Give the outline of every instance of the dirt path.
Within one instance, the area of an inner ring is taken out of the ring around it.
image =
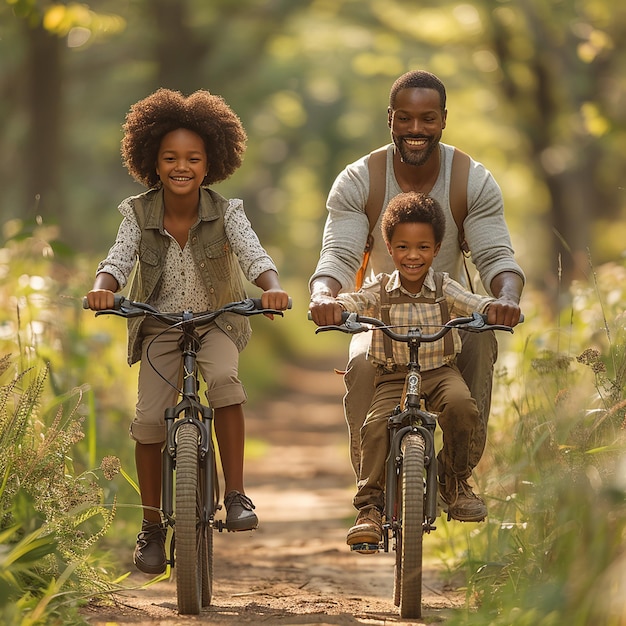
[[[266,440],[268,448],[260,458],[246,461],[247,490],[255,502],[260,521],[259,529],[251,533],[215,533],[215,575],[212,604],[198,616],[177,615],[175,580],[163,582],[141,590],[130,590],[118,595],[114,606],[85,609],[83,615],[95,626],[117,624],[168,625],[199,622],[234,625],[243,624],[295,625],[422,624],[444,623],[449,607],[463,605],[464,594],[443,589],[435,569],[427,567],[424,573],[424,621],[401,621],[392,599],[394,553],[366,556],[350,553],[345,544],[345,534],[355,514],[351,506],[354,481],[348,458],[345,428],[340,400],[343,390],[342,378],[328,370],[306,371],[290,366],[284,378],[290,385],[281,396],[247,412],[248,437]],[[128,580],[129,586],[143,584],[148,578],[134,572]]]

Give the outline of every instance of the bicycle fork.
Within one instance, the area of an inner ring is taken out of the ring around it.
[[[410,433],[417,433],[422,437],[425,443],[424,467],[426,471],[423,531],[428,533],[435,529],[434,522],[437,517],[437,499],[438,495],[437,462],[435,451],[434,434],[437,422],[435,414],[418,409],[409,408],[399,413],[392,419],[398,423],[409,421],[410,425],[391,430],[390,447],[386,463],[387,469],[386,473],[385,504],[389,523],[392,528],[400,522],[398,518],[398,478],[400,474],[403,460],[402,451],[402,440]]]

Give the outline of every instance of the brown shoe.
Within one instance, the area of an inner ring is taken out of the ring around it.
[[[439,490],[441,497],[445,504],[444,509],[448,514],[449,518],[464,522],[479,522],[484,520],[487,515],[487,507],[481,498],[475,494],[465,478],[463,479],[456,476],[446,475],[443,483],[439,481]]]
[[[382,538],[382,518],[381,513],[376,507],[372,506],[360,510],[356,518],[354,526],[349,529],[347,536],[347,544],[351,546],[357,544],[378,544]]]
[[[167,563],[165,548],[165,542],[167,529],[165,525],[159,523],[149,522],[143,519],[141,532],[137,535],[137,541],[133,557],[134,563],[139,570],[147,574],[151,574],[156,575],[165,572]]]

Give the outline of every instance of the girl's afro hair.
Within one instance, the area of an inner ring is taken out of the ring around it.
[[[182,128],[195,132],[203,139],[207,155],[208,172],[202,184],[208,185],[225,180],[241,165],[246,146],[247,136],[239,118],[221,97],[204,90],[199,90],[186,97],[179,92],[161,88],[154,93],[139,101],[130,108],[123,126],[124,134],[121,144],[121,152],[123,163],[133,178],[149,188],[157,186],[159,181],[156,171],[157,158],[161,140],[167,133]]]

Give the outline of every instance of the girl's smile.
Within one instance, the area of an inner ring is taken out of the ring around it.
[[[201,137],[194,132],[184,128],[180,128],[165,135],[162,139],[158,155],[156,170],[166,194],[170,193],[176,195],[197,194],[207,173],[208,166],[205,146]]]

